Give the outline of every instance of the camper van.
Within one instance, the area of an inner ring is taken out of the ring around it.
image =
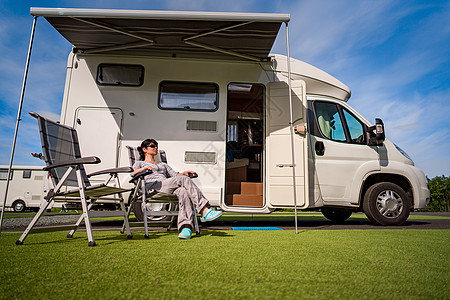
[[[42,167],[34,166],[13,166],[10,175],[10,181],[8,195],[6,202],[5,208],[9,208],[15,212],[23,212],[28,209],[37,210],[40,206],[49,189],[49,180],[46,171],[43,171]],[[0,166],[0,192],[1,192],[0,196],[3,200],[6,187],[9,166]]]
[[[426,207],[430,196],[424,174],[404,151],[384,137],[384,125],[379,118],[372,124],[348,104],[351,94],[347,86],[324,71],[287,55],[269,54],[280,27],[289,21],[289,15],[106,10],[58,9],[31,8],[32,16],[42,16],[74,46],[67,60],[67,74],[60,122],[77,129],[83,157],[93,155],[101,158],[101,164],[85,166],[88,173],[96,170],[130,165],[126,146],[138,146],[145,138],[155,138],[159,143],[159,148],[165,151],[168,163],[177,171],[194,170],[199,176],[195,181],[213,206],[228,212],[268,214],[278,209],[320,210],[329,220],[344,221],[354,212],[364,211],[372,222],[383,225],[396,225],[404,222],[411,211]],[[120,178],[123,187],[129,182],[129,175]]]

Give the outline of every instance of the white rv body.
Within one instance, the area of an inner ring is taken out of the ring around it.
[[[36,209],[40,207],[42,201],[46,201],[44,198],[48,191],[50,183],[46,172],[40,166],[12,166],[8,195],[5,207],[13,210],[17,212],[21,212],[28,208]],[[0,190],[1,192],[0,197],[4,197],[6,186],[8,170],[9,166],[0,166]]]
[[[286,57],[276,54],[270,63],[261,63],[196,59],[69,54],[67,81],[61,116],[61,123],[77,128],[83,156],[96,155],[102,158],[101,166],[86,166],[88,172],[98,169],[129,165],[126,145],[138,146],[144,138],[155,138],[166,152],[169,163],[175,170],[195,170],[200,176],[195,180],[212,204],[226,211],[261,213],[268,213],[277,208],[293,208],[291,171],[289,167],[281,168],[275,165],[290,163],[289,124],[287,98],[278,99],[276,92],[271,95],[271,86],[279,83],[282,89],[287,87]],[[410,184],[415,209],[424,208],[429,197],[424,175],[386,139],[383,147],[338,143],[308,134],[308,139],[296,134],[297,206],[302,209],[316,209],[324,206],[336,206],[357,209],[361,203],[362,188],[368,178],[377,174],[380,181],[384,173],[402,177]],[[264,149],[264,205],[260,207],[227,206],[225,202],[225,186],[227,119],[227,88],[230,83],[262,84],[266,87],[264,120],[266,133],[271,132],[270,127],[273,121],[275,134],[266,134]],[[307,106],[306,99],[328,101],[345,107],[367,126],[372,125],[346,103],[351,93],[346,86],[330,75],[305,63],[292,59],[292,83],[298,102],[294,108],[300,111],[295,125],[307,122],[301,110]],[[163,110],[158,107],[159,84],[164,81],[213,83],[219,85],[218,111],[210,112]],[[141,87],[101,86],[96,83],[97,69],[100,64],[142,65],[145,71],[144,82]],[[191,163],[184,161],[188,151],[197,152],[213,152],[216,158],[213,163]],[[217,122],[216,130],[211,132],[189,131],[186,127],[187,120],[210,121]],[[330,156],[316,157],[311,146],[317,138],[323,140]],[[387,154],[384,161],[380,151]],[[308,156],[308,164],[304,164],[306,155]],[[272,153],[279,158],[269,158]],[[309,179],[309,189],[305,187]],[[128,178],[122,178],[125,184]]]
[[[66,82],[60,122],[77,128],[83,156],[95,155],[102,159],[102,164],[86,166],[87,172],[129,165],[126,145],[137,146],[146,138],[155,138],[167,155],[168,163],[177,171],[192,170],[198,173],[198,179],[194,179],[212,205],[227,211],[250,213],[269,213],[280,208],[320,209],[328,217],[348,218],[346,211],[364,211],[375,223],[395,225],[406,220],[409,210],[425,208],[430,198],[424,173],[417,169],[407,155],[384,137],[384,128],[380,119],[374,127],[346,103],[350,97],[350,89],[331,75],[306,63],[280,55],[267,56],[281,25],[290,21],[290,15],[192,12],[139,11],[31,8],[32,15],[44,17],[75,46],[68,59]],[[122,185],[126,185],[129,177],[120,177]]]

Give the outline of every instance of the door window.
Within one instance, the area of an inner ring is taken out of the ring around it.
[[[364,139],[364,131],[363,126],[359,120],[357,119],[344,108],[343,107],[343,111],[346,122],[348,127],[350,138],[350,142],[353,143],[360,144],[364,144],[365,140]]]
[[[318,124],[321,131],[324,136],[329,139],[337,141],[345,142],[346,138],[342,120],[339,113],[337,105],[332,103],[320,102],[315,102],[314,105]]]
[[[365,144],[364,126],[360,121],[345,108],[334,103],[316,101],[314,104],[315,113],[318,127],[319,127],[323,137],[336,141],[357,144]],[[317,134],[312,131],[312,135],[319,135]]]

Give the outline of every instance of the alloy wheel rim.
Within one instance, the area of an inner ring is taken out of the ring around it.
[[[383,190],[377,197],[376,206],[380,214],[385,217],[389,219],[394,219],[398,217],[402,213],[403,209],[403,201],[399,194],[392,190]]]
[[[164,203],[147,203],[146,205],[146,209],[149,211],[157,211],[168,210],[168,204]],[[147,218],[150,220],[157,221],[164,219],[164,216],[148,216]]]
[[[15,204],[15,207],[17,211],[22,211],[24,208],[24,204],[19,202],[20,203]]]

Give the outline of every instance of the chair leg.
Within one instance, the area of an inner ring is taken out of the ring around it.
[[[96,244],[94,240],[91,223],[89,216],[89,212],[87,203],[85,195],[85,190],[84,183],[82,179],[81,172],[79,168],[77,168],[76,172],[78,184],[80,188],[80,195],[83,212],[85,225],[86,227],[86,231],[88,239],[88,246],[95,246]]]
[[[124,226],[126,227],[127,237],[128,239],[132,239],[132,236],[130,227],[128,218],[126,209],[125,208],[124,200],[123,200],[122,196],[120,196],[121,198],[120,204],[122,212],[123,212],[124,216]]]
[[[25,239],[31,230],[39,219],[43,213],[47,208],[49,204],[53,202],[53,198],[59,191],[66,180],[74,169],[72,166],[71,168],[67,169],[67,170],[57,185],[54,190],[50,190],[47,195],[47,201],[41,204],[40,208],[38,212],[27,227],[20,238],[16,241],[16,245],[22,245]],[[54,195],[52,196],[49,195]]]
[[[175,216],[171,216],[170,224],[168,225],[167,230],[168,231],[170,231],[172,228],[175,220]]]
[[[146,206],[146,202],[143,198],[142,204],[143,214],[144,222],[145,238],[149,238],[148,225],[148,219]]]
[[[147,209],[146,204],[146,192],[145,183],[142,179],[141,183],[142,187],[142,205],[144,222],[145,238],[149,238],[148,227]]]
[[[41,216],[46,210],[50,203],[54,201],[47,201],[43,203],[42,203],[38,212],[34,217],[21,236],[16,242],[16,245],[21,245],[24,243],[23,242],[29,233]]]
[[[79,218],[75,224],[75,228],[70,231],[67,235],[67,238],[72,238],[74,234],[77,230],[81,224],[84,220],[84,214],[81,214]],[[91,209],[94,204],[94,201],[88,205],[88,212]]]
[[[137,198],[137,192],[138,190],[137,187],[133,193],[133,195],[131,203],[130,202],[128,208],[127,213],[127,219],[129,219],[130,214],[134,204]],[[125,229],[125,222],[122,227],[120,232],[123,233],[124,233]]]
[[[197,214],[195,206],[195,204],[193,204],[193,215],[195,230],[197,235],[201,234],[200,233],[200,231],[198,223]]]

